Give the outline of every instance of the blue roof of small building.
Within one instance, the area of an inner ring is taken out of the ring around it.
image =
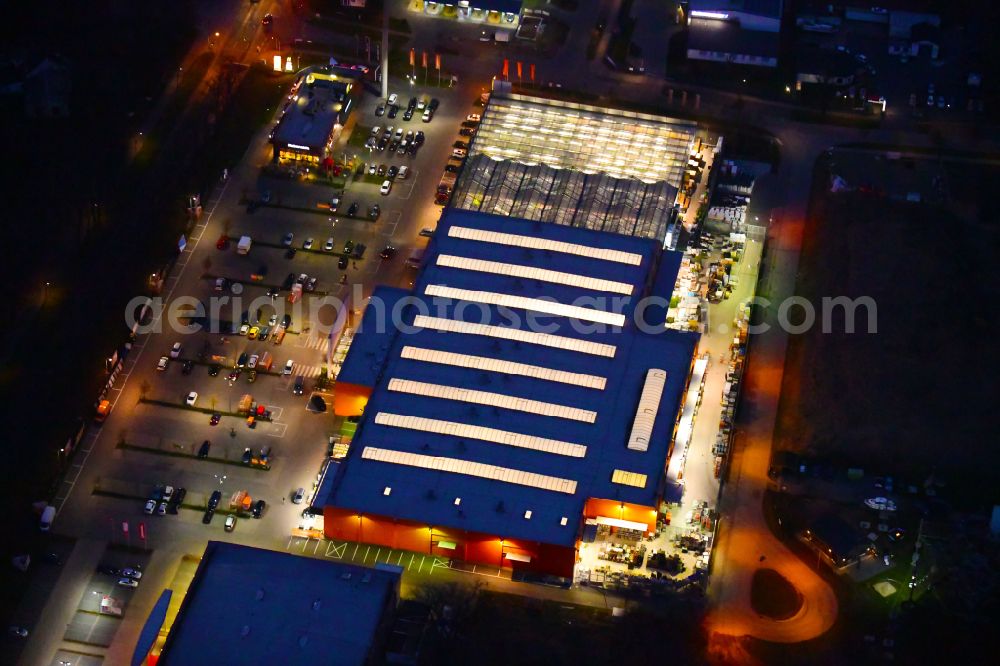
[[[509,13],[517,15],[521,10],[522,4],[522,0],[470,0],[469,5],[473,8]]]
[[[665,461],[698,335],[664,329],[665,310],[680,263],[680,254],[662,251],[658,241],[456,209],[447,209],[429,246],[409,304],[402,308],[401,321],[379,327],[375,309],[369,304],[337,380],[374,386],[346,460],[325,478],[315,502],[369,513],[514,538],[566,545],[575,543],[583,507],[589,497],[653,506],[661,491]],[[563,316],[535,315],[540,332],[616,346],[614,358],[493,337],[412,327],[416,314],[529,330],[527,310],[425,295],[431,285],[577,304],[627,316],[623,329],[584,322],[589,332]],[[465,460],[577,481],[576,492],[571,494],[462,474],[365,459],[361,454],[368,447]],[[573,457],[475,439],[375,423],[378,412],[469,424],[587,446],[584,457]],[[597,412],[595,423],[390,390],[387,384],[394,378],[511,396]],[[604,390],[517,374],[429,362],[400,356],[404,346],[468,355],[606,378]],[[521,266],[624,283],[633,287],[632,297],[530,278],[439,265],[441,255]],[[454,226],[632,253],[641,258],[636,266],[555,251],[460,238],[450,233]],[[668,374],[647,452],[626,448],[647,374],[650,368],[664,369]],[[612,483],[614,469],[647,475],[644,488]],[[386,302],[385,313],[402,300],[400,289],[377,288],[372,300]],[[639,327],[634,320],[641,297],[656,295],[660,301],[644,311],[648,327]]]
[[[160,655],[160,664],[216,664],[237,663],[246,665],[297,664],[334,664],[353,665],[366,663],[388,604],[396,601],[400,573],[210,540]]]

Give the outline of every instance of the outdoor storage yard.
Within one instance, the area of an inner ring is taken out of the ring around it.
[[[998,232],[988,182],[996,177],[995,166],[840,151],[829,154],[828,169],[820,168],[805,235],[797,292],[815,306],[818,321],[807,333],[791,336],[777,431],[777,449],[812,454],[846,463],[865,461],[865,468],[895,469],[912,484],[923,483],[932,472],[951,486],[950,492],[971,499],[996,487],[994,429],[982,415],[992,410],[995,353],[997,282],[983,278],[997,262]],[[846,333],[842,308],[832,317],[830,333],[823,333],[821,298],[870,296],[877,305],[877,333],[869,334],[864,307],[858,307],[854,333]],[[848,163],[854,182],[838,184],[847,191],[830,193],[837,171]],[[791,321],[800,321],[800,308]]]

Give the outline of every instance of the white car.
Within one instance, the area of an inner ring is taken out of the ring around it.
[[[186,404],[189,406],[194,406],[196,402],[198,397],[198,393],[194,391],[190,391],[186,398]]]
[[[255,369],[259,360],[259,355],[255,354],[250,357],[247,366],[250,369]]]
[[[325,243],[323,249],[327,252],[332,252],[334,248],[334,237],[329,237]]]
[[[161,500],[169,502],[172,499],[174,491],[174,487],[167,485],[163,488]]]
[[[453,150],[452,155],[454,158],[463,159],[467,156],[467,152],[465,149],[457,148]]]
[[[152,515],[156,509],[157,505],[156,501],[150,498],[145,504],[144,509],[144,513],[148,515]]]
[[[400,166],[397,174],[397,178],[401,180],[408,178],[410,170],[408,166],[404,165]]]
[[[231,514],[226,517],[224,528],[226,532],[232,532],[235,528],[237,520],[236,516]]]
[[[481,115],[476,113],[468,114],[466,120],[469,122],[479,122],[481,119]]]
[[[272,327],[276,325],[278,320],[276,312],[269,317],[268,324],[268,326]]]
[[[249,324],[242,324],[239,330],[239,335],[244,336],[248,334],[250,328]]]
[[[175,359],[179,357],[182,349],[181,343],[175,342],[170,352],[170,357]]]
[[[390,94],[387,100],[387,105],[391,106],[396,104],[398,99],[398,95],[395,93],[391,93],[393,94]]]
[[[157,509],[157,514],[161,516],[165,516],[167,512],[167,508],[168,506],[167,502],[161,502]]]
[[[137,588],[139,584],[136,580],[129,578],[120,578],[117,582],[118,585],[123,587],[130,588]]]
[[[283,246],[288,247],[292,246],[294,236],[292,232],[289,232],[285,234],[282,242]]]
[[[385,180],[381,186],[380,191],[382,195],[387,195],[390,193],[392,185],[392,180]]]
[[[303,249],[310,250],[313,246],[314,242],[313,238],[307,238],[303,244]]]
[[[283,375],[290,375],[292,372],[294,364],[293,360],[289,359],[286,364],[283,371]]]
[[[167,356],[162,356],[159,360],[157,367],[157,371],[165,371],[169,363],[169,360]]]

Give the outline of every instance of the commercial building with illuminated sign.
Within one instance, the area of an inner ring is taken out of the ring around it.
[[[357,81],[362,72],[346,67],[323,67],[309,69],[299,77],[287,98],[279,120],[271,135],[271,142],[273,146],[273,161],[281,163],[300,163],[317,166],[326,158],[348,119],[362,88]]]
[[[331,540],[358,541],[542,575],[572,577],[580,542],[594,540],[598,532],[628,530],[635,535],[654,533],[662,499],[677,500],[679,487],[665,478],[678,418],[699,335],[664,329],[666,312],[680,263],[680,254],[663,250],[660,241],[450,208],[444,214],[429,245],[413,290],[378,287],[364,312],[334,389],[334,412],[341,417],[361,416],[346,458],[329,464],[313,505],[323,510],[325,535]]]
[[[418,0],[409,6],[416,9],[430,16],[453,19],[506,28],[517,28],[522,6],[522,0],[463,0],[444,2]]]
[[[495,89],[487,105],[451,201],[454,207],[664,240],[679,188],[695,142],[696,124],[690,121],[515,93]]]
[[[691,60],[773,68],[777,66],[783,2],[779,0],[689,0],[680,5],[687,19],[688,29],[687,57]]]

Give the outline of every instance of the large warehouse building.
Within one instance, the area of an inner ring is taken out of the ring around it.
[[[400,571],[392,567],[371,568],[216,541],[209,541],[196,571],[178,607],[175,616],[168,612],[172,589],[165,590],[141,632],[131,664],[169,665],[228,664],[258,665],[285,664],[322,664],[353,666],[383,662],[386,637],[393,620],[399,596]],[[160,637],[163,629],[168,630],[165,641]]]
[[[680,262],[678,253],[663,251],[658,241],[448,208],[431,241],[413,291],[379,287],[365,311],[337,380],[334,408],[339,416],[363,415],[344,463],[331,464],[313,503],[323,510],[327,538],[363,542],[547,575],[572,577],[579,543],[600,531],[628,530],[635,534],[653,532],[665,485],[664,474],[698,338],[696,334],[666,330],[663,321]]]
[[[672,118],[507,92],[496,86],[483,115],[451,203],[460,208],[643,237],[664,241],[679,187],[695,146],[696,123]]]

